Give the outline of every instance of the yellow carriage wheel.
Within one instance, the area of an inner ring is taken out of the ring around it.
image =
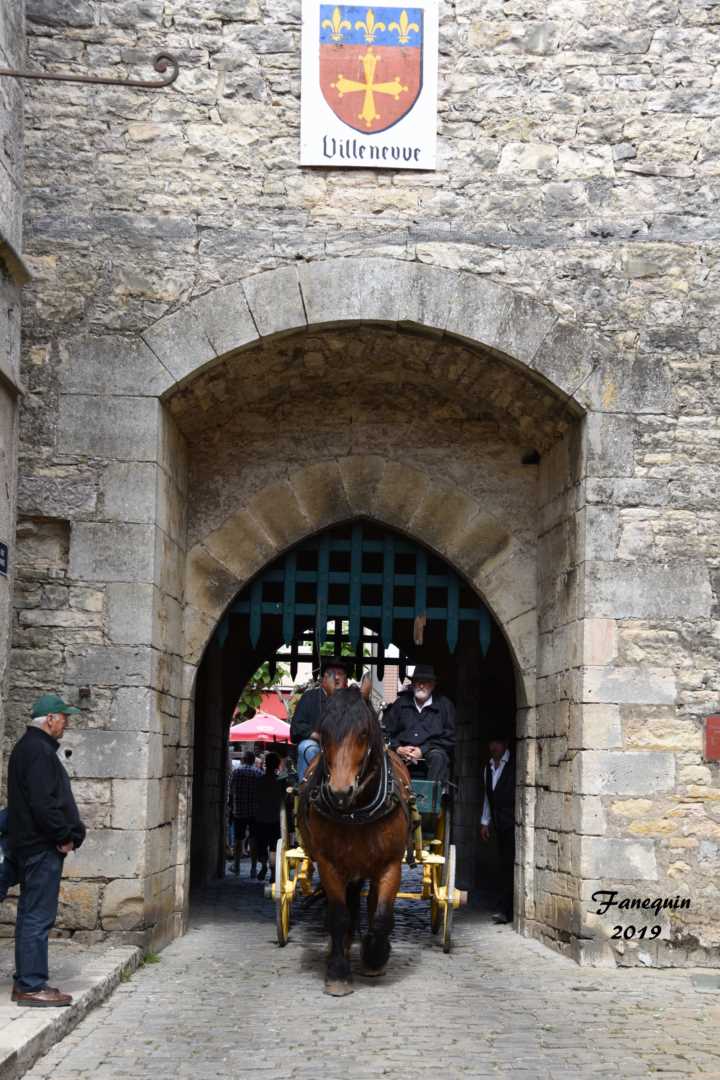
[[[289,936],[290,920],[291,894],[288,889],[289,878],[287,861],[285,856],[286,846],[283,836],[278,839],[276,847],[274,892],[276,908],[276,929],[278,945],[282,947],[286,945]]]
[[[432,876],[431,887],[430,909],[431,917],[431,930],[433,934],[437,934],[440,928],[442,912],[442,906],[441,902],[438,898],[438,891],[441,885],[441,876],[444,872],[444,867],[433,865],[431,871]]]
[[[456,848],[454,844],[449,846],[445,878],[445,898],[443,902],[442,921],[442,935],[443,951],[449,954],[451,947],[453,916],[453,901],[455,889]]]

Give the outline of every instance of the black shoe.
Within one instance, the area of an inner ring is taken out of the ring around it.
[[[261,881],[265,879],[267,872],[267,865],[262,865],[257,875],[257,879]]]
[[[505,913],[497,912],[492,914],[491,918],[494,923],[500,925],[506,924],[512,922],[512,917],[508,918],[508,917]]]

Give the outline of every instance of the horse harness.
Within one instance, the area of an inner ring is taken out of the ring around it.
[[[323,756],[321,753],[318,765],[306,782],[310,785],[307,795],[308,802],[321,816],[333,821],[353,825],[369,824],[378,821],[391,814],[400,805],[409,823],[409,811],[407,803],[408,790],[403,799],[399,786],[404,789],[406,785],[399,785],[390,761],[387,748],[383,748],[378,784],[372,796],[366,804],[347,811],[340,810],[335,803],[331,794]],[[362,776],[368,766],[372,747],[369,747],[359,775]],[[359,790],[366,786],[371,777],[369,776],[359,785]]]

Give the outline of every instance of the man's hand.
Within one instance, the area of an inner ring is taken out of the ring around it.
[[[480,837],[483,842],[487,842],[490,837],[490,826],[486,825],[480,825]]]
[[[57,850],[62,854],[68,854],[74,850],[74,845],[73,841],[68,841],[61,845],[57,845]]]
[[[418,746],[402,746],[397,748],[397,752],[402,759],[409,762],[419,762],[422,758],[422,751]]]

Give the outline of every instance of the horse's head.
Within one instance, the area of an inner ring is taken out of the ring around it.
[[[327,703],[320,731],[326,778],[326,790],[331,800],[342,813],[352,810],[359,791],[368,775],[375,755],[382,751],[382,735],[379,723],[366,698],[367,694],[353,688],[336,690]]]

